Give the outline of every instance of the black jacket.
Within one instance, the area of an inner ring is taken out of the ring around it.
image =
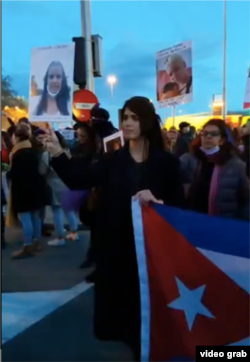
[[[97,213],[97,249],[94,323],[96,337],[103,340],[118,340],[130,344],[140,343],[140,308],[139,283],[132,222],[131,203],[132,192],[130,186],[130,167],[131,157],[126,146],[112,154],[106,154],[98,161],[90,165],[78,159],[71,158],[71,161],[64,155],[52,159],[52,165],[54,169],[69,188],[74,189],[90,189],[94,187],[99,187],[99,201]],[[177,206],[181,204],[183,199],[182,187],[179,172],[179,162],[173,155],[155,149],[150,151],[146,170],[147,176],[144,182],[143,189],[149,189],[157,199],[162,199],[166,204]]]
[[[176,142],[175,149],[175,154],[177,157],[181,157],[184,154],[189,152],[190,142],[191,144],[192,138],[191,136],[188,132],[187,134],[181,133],[178,138]]]
[[[243,155],[242,156],[243,159],[246,163],[246,172],[248,177],[250,178],[250,166],[249,162],[250,154],[250,135],[244,135],[242,138],[243,143],[244,147]]]
[[[13,154],[12,165],[8,175],[11,183],[12,203],[13,213],[20,213],[38,210],[43,206],[45,195],[45,178],[39,174],[39,167],[40,157],[39,152],[31,148],[27,148],[25,149],[21,149]]]

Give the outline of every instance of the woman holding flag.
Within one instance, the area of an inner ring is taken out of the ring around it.
[[[126,142],[124,147],[111,154],[105,154],[98,162],[90,163],[80,159],[65,157],[54,132],[50,130],[43,140],[52,156],[52,165],[60,178],[72,189],[89,189],[99,186],[100,192],[97,214],[97,251],[94,324],[96,337],[102,340],[114,340],[124,342],[132,348],[136,360],[140,360],[140,299],[138,273],[131,210],[131,200],[134,196],[144,205],[152,202],[178,206],[182,205],[183,195],[179,167],[179,162],[173,155],[165,152],[160,126],[154,107],[148,98],[141,97],[134,97],[125,102],[122,112],[122,126]]]

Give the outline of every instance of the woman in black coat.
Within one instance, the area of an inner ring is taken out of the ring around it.
[[[8,176],[10,183],[10,188],[6,224],[10,227],[16,225],[17,218],[19,220],[22,226],[24,235],[24,245],[22,249],[14,253],[12,257],[15,259],[32,256],[34,251],[38,248],[41,235],[41,229],[40,208],[42,207],[45,195],[45,181],[43,176],[39,172],[39,167],[40,159],[38,151],[32,147],[32,145],[28,128],[21,126],[17,126],[14,135],[14,146],[10,158],[10,168]]]
[[[131,347],[134,352],[136,361],[140,359],[140,301],[139,282],[131,210],[131,198],[136,195],[140,202],[146,204],[151,201],[176,206],[180,205],[183,199],[182,187],[179,172],[179,162],[173,155],[165,152],[160,127],[154,107],[146,97],[134,97],[127,101],[122,110],[122,122],[125,138],[128,142],[123,148],[111,154],[106,154],[97,162],[90,164],[73,158],[69,160],[65,157],[60,148],[54,133],[50,132],[44,140],[53,156],[52,164],[57,173],[68,186],[73,189],[89,189],[96,186],[100,189],[97,222],[97,241],[94,326],[96,337],[102,340],[111,340],[122,341]]]

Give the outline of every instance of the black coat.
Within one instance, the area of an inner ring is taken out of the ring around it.
[[[89,189],[93,187],[99,187],[100,193],[99,203],[97,211],[97,252],[95,294],[95,305],[94,324],[96,337],[102,340],[119,340],[131,345],[140,343],[140,307],[139,284],[137,265],[134,241],[131,210],[131,197],[129,167],[130,157],[129,150],[125,147],[112,154],[106,154],[98,161],[89,165],[78,159],[68,159],[64,154],[52,159],[52,165],[60,178],[72,189]],[[149,189],[157,199],[162,199],[167,205],[178,205],[184,200],[179,172],[179,162],[173,155],[157,150],[150,150],[147,169],[147,180],[144,184],[144,189]]]
[[[249,135],[244,135],[242,138],[243,143],[244,147],[243,155],[243,159],[246,163],[246,172],[248,177],[250,178],[250,165],[249,161],[250,155],[250,135],[248,134]]]
[[[12,202],[12,206],[14,214],[38,210],[43,206],[45,195],[45,178],[39,174],[40,153],[32,148],[19,149],[14,155],[13,153],[12,164],[8,177],[11,183]]]
[[[181,157],[184,154],[189,152],[190,142],[191,144],[192,138],[188,132],[187,134],[181,133],[177,139],[175,146],[175,152],[174,152],[177,157]]]

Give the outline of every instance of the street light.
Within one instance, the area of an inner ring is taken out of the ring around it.
[[[110,86],[111,93],[111,97],[113,97],[113,94],[114,86],[117,82],[117,78],[113,75],[111,75],[107,77],[107,81]]]

